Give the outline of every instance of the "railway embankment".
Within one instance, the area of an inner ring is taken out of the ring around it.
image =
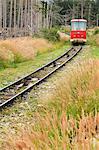
[[[2,149],[5,148],[9,150],[13,147],[17,149],[23,148],[27,149],[32,148],[39,149],[54,149],[58,147],[62,149],[65,147],[75,149],[80,149],[84,148],[85,149],[90,148],[99,149],[99,143],[98,141],[99,137],[99,80],[98,82],[99,76],[99,57],[98,44],[91,43],[90,45],[85,46],[82,52],[72,61],[68,64],[60,71],[52,76],[52,77],[38,87],[33,90],[28,96],[26,101],[19,102],[10,108],[3,110],[0,116],[1,121],[0,126],[1,144],[3,140],[3,144]]]
[[[64,139],[67,139],[65,143],[69,147],[73,146],[76,147],[83,146],[83,141],[86,143],[86,139],[88,143],[84,145],[87,147],[87,144],[97,146],[98,144],[98,129],[97,131],[99,117],[98,116],[98,107],[99,109],[98,103],[99,97],[98,92],[99,88],[98,79],[96,83],[95,80],[99,75],[98,73],[99,61],[95,60],[92,60],[90,53],[90,46],[86,46],[80,54],[69,64],[65,66],[65,68],[60,71],[52,77],[46,82],[41,85],[32,91],[25,102],[18,103],[11,108],[3,111],[1,117],[1,138],[4,139],[10,134],[12,141],[5,144],[8,149],[13,146],[17,148],[20,147],[31,147],[35,146],[40,147],[42,142],[42,135],[43,137],[43,147],[45,146],[47,141],[49,149],[52,145],[55,149],[56,144],[50,145],[50,141],[53,143],[57,141],[55,137],[59,136],[60,147],[63,147],[63,143]],[[16,137],[15,133],[18,133],[16,143],[14,139]],[[60,136],[60,130],[63,133]],[[22,129],[23,132],[18,131]],[[85,137],[81,134],[84,133]],[[94,130],[94,136],[92,135]],[[54,136],[52,139],[52,133]],[[34,137],[31,141],[32,136]],[[88,127],[90,129],[87,131]],[[37,145],[34,143],[37,142]],[[94,121],[95,123],[93,127]],[[77,129],[77,125],[79,126]],[[33,139],[37,139],[37,141],[35,140]],[[82,145],[80,145],[81,143],[82,141]],[[24,130],[25,127],[25,132]],[[71,132],[72,129],[72,134]]]

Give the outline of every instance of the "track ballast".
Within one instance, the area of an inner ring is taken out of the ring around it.
[[[62,67],[71,60],[81,51],[82,47],[81,46],[79,47],[73,47],[67,51],[59,57],[50,62],[42,67],[37,69],[37,70],[18,80],[7,86],[0,90],[0,109],[4,108],[5,106],[9,106],[8,105],[13,103],[14,101],[15,100],[19,98],[20,97],[22,97],[29,92],[36,86],[38,85],[54,73]]]

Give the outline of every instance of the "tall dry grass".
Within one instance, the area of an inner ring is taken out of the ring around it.
[[[88,36],[88,40],[90,45],[99,46],[99,27],[94,27],[96,28],[89,29],[87,30]]]
[[[35,39],[34,37],[34,39],[30,37],[25,37],[23,38],[19,38],[4,40],[5,41],[1,40],[0,43],[0,60],[6,63],[11,62],[19,62],[29,60],[35,59],[33,58],[39,53],[43,53],[47,51],[53,47],[53,45],[46,40],[44,39]]]
[[[1,46],[0,49],[0,61],[1,65],[6,67],[10,65],[10,64],[14,62],[14,55],[10,50],[5,48],[6,47]]]
[[[26,128],[21,130],[17,136],[16,135],[12,135],[8,133],[6,141],[2,147],[2,150],[37,150],[70,150],[68,149],[77,150],[98,150],[99,148],[99,92],[99,60],[91,60],[78,64],[76,68],[75,67],[71,68],[71,70],[69,74],[64,74],[58,82],[56,88],[57,89],[53,92],[53,96],[51,97],[52,101],[50,102],[48,106],[45,105],[35,113],[36,122],[32,126],[32,124],[27,126],[27,124],[26,123]]]
[[[41,39],[36,39],[34,38],[33,42],[33,46],[37,51],[39,53],[43,53],[52,49],[53,47],[52,43],[48,42],[47,40],[43,39],[39,38]]]
[[[63,110],[60,116],[57,115],[57,111],[54,109],[53,108],[53,112],[45,112],[45,116],[42,117],[42,116],[38,114],[36,117],[38,118],[39,122],[36,126],[28,125],[29,126],[25,129],[21,130],[21,132],[19,132],[19,136],[17,136],[7,135],[7,139],[3,146],[2,145],[2,150],[67,150],[71,149],[76,150],[89,150],[93,149],[94,150],[98,150],[99,148],[99,113],[96,113],[94,117],[90,114],[86,116],[82,113],[82,117],[77,120],[75,118],[71,117],[68,119],[65,112]]]

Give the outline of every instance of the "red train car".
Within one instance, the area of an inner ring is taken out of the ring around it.
[[[73,44],[78,43],[86,43],[86,32],[87,20],[83,19],[75,19],[71,20],[71,33],[70,40]]]

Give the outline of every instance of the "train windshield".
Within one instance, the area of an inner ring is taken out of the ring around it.
[[[80,21],[82,22],[78,21],[80,22],[76,21],[74,22],[72,22],[71,25],[72,30],[83,30],[81,31],[86,30],[86,22]]]

